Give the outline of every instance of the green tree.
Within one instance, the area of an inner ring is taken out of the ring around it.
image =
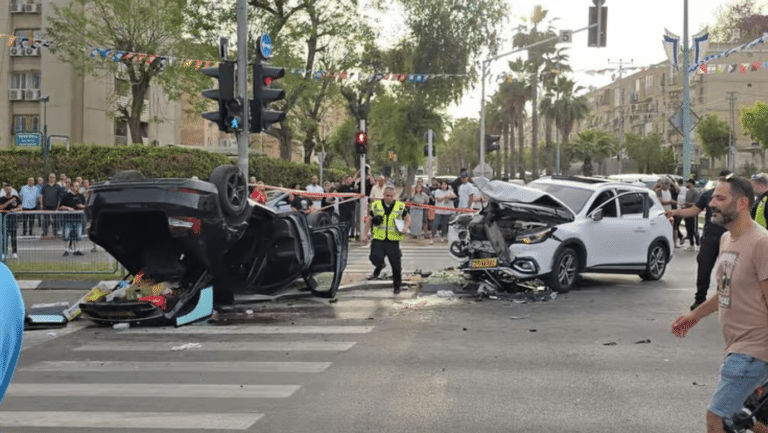
[[[196,95],[210,80],[194,68],[186,68],[179,64],[171,66],[168,58],[158,57],[151,60],[137,62],[135,58],[117,57],[119,53],[140,53],[159,56],[168,55],[183,58],[212,58],[216,51],[215,47],[202,45],[180,36],[189,33],[185,18],[191,13],[186,0],[74,0],[65,6],[51,4],[52,12],[47,18],[46,37],[57,42],[51,49],[63,61],[72,65],[78,73],[95,77],[115,77],[115,92],[110,99],[116,106],[111,116],[128,124],[132,143],[143,143],[141,116],[151,84],[160,86],[169,100],[176,101],[183,95]],[[83,47],[95,47],[111,48],[104,62],[99,62],[84,58]],[[121,102],[120,96],[129,96],[127,104]],[[151,119],[153,123],[161,119]]]
[[[727,122],[721,119],[716,114],[708,114],[700,121],[696,127],[696,133],[701,142],[703,153],[711,159],[713,164],[715,159],[721,158],[727,154],[730,142],[731,133],[731,129]]]
[[[625,136],[625,142],[624,149],[629,157],[633,159],[638,165],[638,170],[643,173],[665,172],[669,170],[661,144],[661,136],[657,133],[652,133],[645,137],[635,133],[629,132]]]
[[[532,171],[534,180],[539,176],[538,151],[538,116],[538,88],[543,67],[547,65],[545,58],[549,55],[556,53],[556,40],[536,46],[527,50],[530,75],[531,79],[530,93],[531,111],[531,133]],[[549,12],[536,4],[531,15],[522,26],[524,30],[513,36],[513,44],[517,47],[524,47],[557,36],[551,26],[544,30],[539,29]]]
[[[745,107],[741,109],[740,120],[745,133],[758,142],[764,149],[768,149],[768,104],[758,101],[750,107]]]
[[[767,17],[759,13],[763,8],[757,4],[757,0],[735,0],[727,4],[721,5],[716,13],[716,20],[715,24],[710,31],[710,39],[716,43],[738,43],[751,41],[765,32],[768,28],[768,22]],[[740,34],[738,38],[732,38],[734,34],[733,30],[739,30]]]
[[[616,138],[605,131],[597,129],[588,129],[577,134],[576,140],[567,147],[567,152],[571,160],[578,160],[583,162],[582,169],[582,173],[586,176],[591,176],[593,173],[593,163],[602,161],[612,155],[616,152]]]
[[[555,123],[561,139],[561,154],[563,148],[567,147],[570,135],[576,122],[584,119],[589,111],[587,101],[585,95],[577,96],[574,94],[582,90],[582,86],[575,86],[575,82],[565,77],[560,76],[551,87],[555,95],[552,108]],[[555,168],[560,170],[563,168]]]
[[[479,129],[479,123],[477,119],[469,118],[461,118],[453,122],[449,135],[444,147],[438,148],[437,155],[439,173],[458,173],[461,168],[471,168],[479,163],[479,155],[477,151],[477,136]]]

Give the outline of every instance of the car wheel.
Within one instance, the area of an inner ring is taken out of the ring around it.
[[[667,259],[668,255],[665,246],[660,242],[655,242],[649,247],[646,269],[640,276],[643,280],[649,281],[653,281],[661,279],[665,272],[668,260]]]
[[[568,293],[574,286],[578,277],[579,265],[579,258],[575,251],[571,248],[565,247],[556,256],[553,262],[553,267],[548,279],[547,283],[550,289],[558,293]]]
[[[237,167],[233,165],[222,165],[213,170],[209,181],[217,187],[221,207],[224,213],[230,216],[237,216],[245,209],[247,202],[247,187],[245,178]]]
[[[325,212],[320,211],[307,215],[307,222],[310,228],[317,227],[322,227],[332,225],[332,220],[330,216]]]

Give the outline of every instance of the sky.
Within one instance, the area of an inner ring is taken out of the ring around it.
[[[563,43],[558,46],[569,47],[570,64],[574,72],[570,77],[579,85],[600,87],[611,83],[611,73],[589,75],[584,71],[618,67],[620,61],[625,63],[624,67],[637,67],[648,66],[667,60],[661,41],[665,28],[679,36],[683,35],[684,0],[606,0],[604,6],[608,7],[608,23],[607,46],[603,48],[587,47],[587,30],[573,35],[572,43]],[[592,0],[508,0],[512,14],[508,39],[502,46],[500,53],[513,51],[511,39],[515,27],[520,21],[519,17],[529,16],[535,5],[540,5],[549,12],[546,20],[557,18],[552,24],[556,30],[576,30],[588,26],[588,8],[593,5]],[[721,0],[689,0],[688,21],[689,38],[707,26],[715,23],[716,13],[721,5],[728,2]],[[448,111],[453,118],[470,116],[479,118],[481,90],[479,80],[474,89],[468,91],[460,104],[452,106]],[[491,64],[491,76],[508,70],[508,62],[519,56],[524,59],[526,54],[522,53],[498,59]],[[498,86],[495,81],[487,81],[486,95],[492,94]]]

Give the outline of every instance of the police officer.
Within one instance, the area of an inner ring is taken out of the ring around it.
[[[363,242],[367,244],[372,227],[373,237],[369,259],[375,267],[372,277],[377,278],[384,267],[384,258],[387,257],[392,268],[394,294],[400,294],[402,279],[401,254],[399,242],[409,230],[411,223],[411,218],[404,203],[395,199],[395,188],[391,185],[387,185],[384,189],[384,199],[372,202],[370,216],[367,220],[363,237]]]

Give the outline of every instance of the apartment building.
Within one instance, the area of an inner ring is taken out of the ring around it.
[[[587,118],[576,127],[574,133],[587,128],[595,127],[603,129],[619,137],[628,132],[633,132],[644,136],[656,132],[661,134],[663,145],[674,148],[678,169],[682,170],[682,153],[683,137],[670,123],[669,118],[682,109],[682,82],[680,73],[665,61],[634,73],[624,74],[605,87],[591,90],[587,95],[590,112]],[[741,108],[749,106],[758,101],[768,101],[768,69],[752,70],[754,64],[768,61],[768,48],[758,44],[758,47],[715,60],[707,64],[707,72],[690,75],[690,95],[691,109],[699,119],[709,114],[715,114],[733,126],[735,152],[733,164],[737,171],[765,170],[765,151],[744,134],[739,118]],[[729,156],[716,161],[711,168],[709,159],[704,155],[694,129],[691,135],[691,170],[709,175],[714,171],[730,164]],[[733,45],[711,44],[706,55],[718,53],[731,49]],[[605,163],[605,174],[618,173],[618,164],[615,157]],[[634,167],[630,164],[621,166],[624,172],[633,171]],[[740,66],[749,64],[746,70]],[[739,65],[732,73],[733,65]]]
[[[51,3],[65,5],[69,0],[9,0],[9,8],[0,8],[0,33],[7,36],[0,40],[0,148],[13,148],[16,144],[16,134],[22,132],[42,132],[46,125],[52,142],[68,140],[72,143],[91,143],[117,145],[132,142],[126,123],[118,120],[112,114],[118,104],[130,104],[130,87],[127,80],[106,71],[99,77],[79,75],[71,64],[63,62],[44,47],[34,48],[20,41],[22,37],[45,40],[46,17],[52,13]],[[141,117],[143,143],[150,144],[180,143],[181,104],[169,102],[158,86],[151,86]],[[7,35],[14,35],[18,38],[9,47]],[[84,61],[104,61],[92,58],[84,52]]]

